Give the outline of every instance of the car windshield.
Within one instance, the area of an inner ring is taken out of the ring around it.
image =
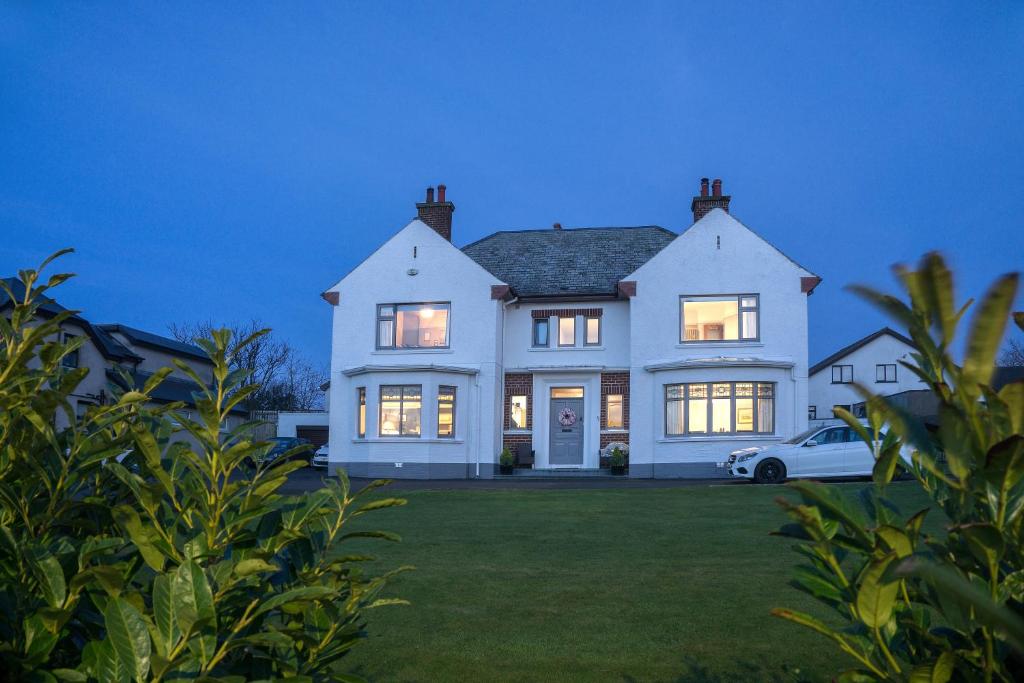
[[[809,429],[794,437],[784,442],[786,444],[798,444],[802,442],[820,430],[820,427],[816,428]]]

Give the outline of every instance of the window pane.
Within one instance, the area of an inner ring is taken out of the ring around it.
[[[559,345],[566,346],[571,346],[575,345],[575,317],[559,318]]]
[[[382,400],[397,400],[401,398],[401,386],[382,385],[381,388],[381,396]]]
[[[379,434],[387,436],[395,436],[400,435],[401,413],[401,400],[387,399],[382,395],[380,410],[380,419]]]
[[[520,396],[512,396],[510,400],[510,427],[513,429],[527,429],[527,397],[523,395]]]
[[[762,397],[758,401],[758,423],[757,428],[759,432],[766,433],[774,433],[774,398],[765,398],[762,393]],[[812,411],[810,418],[815,417]],[[813,412],[813,405],[811,409]]]
[[[683,299],[683,320],[682,341],[693,341],[739,340],[738,301],[735,297],[702,297]]]
[[[442,347],[447,346],[447,330],[449,306],[445,304],[404,304],[397,307],[396,326],[396,345],[401,348]]]
[[[591,345],[595,345],[600,343],[600,318],[586,318],[586,344]]]
[[[754,402],[753,398],[736,398],[736,432],[754,432]]]
[[[745,311],[742,313],[743,339],[756,339],[758,335],[757,322],[757,311]]]
[[[393,317],[394,313],[394,305],[379,305],[378,308],[378,317]]]
[[[378,321],[378,332],[377,343],[378,347],[384,348],[393,346],[393,337],[394,321],[391,319],[387,319]]]
[[[675,385],[666,385],[666,397],[669,399],[678,399],[684,397],[684,385],[677,384]]]
[[[402,435],[412,435],[419,436],[421,432],[421,412],[420,387],[405,387],[403,391],[402,411],[401,420],[401,431]]]
[[[718,433],[732,432],[731,401],[728,399],[712,399],[712,431]]]
[[[740,306],[744,308],[755,308],[757,305],[757,297],[742,297],[740,301]]]
[[[606,398],[606,426],[610,429],[618,429],[623,427],[623,395],[608,395]]]
[[[708,402],[706,398],[694,398],[698,396],[706,397],[707,393],[706,389],[706,385],[692,385],[689,387],[688,414],[688,433],[707,433],[708,429],[707,418]]]
[[[684,433],[683,426],[683,420],[684,402],[681,400],[666,400],[666,434],[671,435],[680,435]]]
[[[366,429],[366,390],[363,386],[358,389],[358,402],[357,425],[357,431],[358,437],[362,438],[365,437]]]
[[[732,386],[727,383],[716,383],[712,385],[712,396],[716,398],[725,398],[731,396],[732,392]]]
[[[735,386],[735,392],[736,396],[748,397],[752,397],[754,394],[754,383],[737,383]]]
[[[549,319],[536,319],[534,322],[534,346],[549,346]]]
[[[551,389],[551,398],[582,398],[584,395],[584,389],[581,387],[557,387]]]
[[[438,390],[438,419],[437,436],[441,438],[454,437],[455,402],[456,388],[452,386],[447,386],[441,385]]]

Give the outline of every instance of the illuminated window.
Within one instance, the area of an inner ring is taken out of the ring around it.
[[[448,327],[450,303],[413,303],[411,304],[383,304],[377,306],[377,347],[381,349],[448,348]]]
[[[680,339],[682,343],[716,341],[753,341],[759,339],[759,297],[755,295],[729,295],[727,296],[683,296],[680,300],[681,324]]]
[[[527,410],[527,396],[523,395],[518,395],[510,397],[510,429],[528,429],[528,424],[527,419],[528,415]]]
[[[717,382],[709,383],[675,384],[665,386],[665,429],[668,436],[704,435],[766,434],[774,432],[774,384],[753,382]]]
[[[555,399],[560,398],[583,398],[584,394],[584,389],[581,387],[556,387],[551,389],[551,398]]]
[[[454,438],[455,434],[454,428],[455,414],[456,387],[441,385],[438,389],[438,417],[437,436],[440,438]]]
[[[619,394],[610,394],[606,396],[606,428],[611,429],[620,429],[624,428],[623,395]]]
[[[576,342],[575,329],[575,316],[561,317],[558,320],[558,329],[559,337],[558,342],[559,346],[575,346]]]
[[[404,436],[419,437],[421,432],[421,409],[422,389],[421,385],[381,385],[380,390],[380,411],[379,432],[380,436]]]
[[[601,344],[601,318],[597,317],[587,317],[585,320],[585,345],[592,346]]]
[[[358,404],[357,413],[357,434],[358,438],[365,438],[366,432],[366,387],[359,387],[357,390],[357,400]]]

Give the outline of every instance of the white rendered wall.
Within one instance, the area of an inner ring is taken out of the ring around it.
[[[631,378],[630,469],[633,476],[715,476],[716,465],[737,448],[780,441],[807,428],[807,295],[801,291],[801,277],[813,276],[722,210],[714,209],[627,279],[637,281],[637,294],[630,300]],[[666,437],[664,430],[664,384],[683,382],[719,381],[767,381],[776,383],[774,436]],[[680,343],[680,295],[758,294],[760,338],[757,342],[732,342]],[[700,359],[719,367],[648,371],[646,365]],[[792,367],[746,367],[736,359],[788,366]]]
[[[904,342],[888,334],[884,334],[833,363],[834,365],[853,365],[853,381],[865,385],[876,394],[889,395],[900,393],[904,391],[926,389],[925,384],[909,370],[899,365],[900,361],[914,362],[911,355],[915,350]],[[833,405],[851,405],[863,401],[863,397],[858,393],[852,384],[832,384],[832,364],[809,377],[809,404],[816,407],[818,419],[831,418]],[[897,383],[876,383],[876,364],[896,364]]]
[[[329,416],[327,411],[280,411],[277,417],[277,430],[276,435],[279,437],[297,437],[297,428],[311,426],[329,426]]]
[[[545,304],[513,303],[505,307],[504,364],[507,372],[536,368],[589,367],[623,370],[629,367],[630,352],[629,305],[628,301],[570,302]],[[601,309],[601,342],[596,346],[585,346],[585,318],[576,315],[576,346],[561,348],[558,344],[558,318],[549,318],[550,343],[548,347],[532,347],[532,311],[566,309]]]

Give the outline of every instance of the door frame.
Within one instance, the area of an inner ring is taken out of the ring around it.
[[[569,370],[539,372],[535,370],[533,383],[534,415],[532,442],[537,457],[535,467],[539,469],[595,469],[599,467],[600,403],[601,390],[600,373],[589,369],[585,372]],[[582,387],[584,391],[583,450],[583,462],[581,466],[553,465],[549,462],[551,409],[551,388],[576,388]]]
[[[585,387],[570,386],[572,387],[554,387],[550,389],[565,388],[579,388],[583,393],[581,397],[554,398],[550,396],[551,390],[549,390],[548,403],[548,430],[547,469],[583,469],[586,461],[586,438],[587,434],[586,421],[588,414],[586,403],[587,395]],[[579,439],[579,446],[580,452],[579,463],[550,463],[553,440],[555,436],[551,430],[555,417],[555,401],[578,401],[583,418],[577,421],[580,430]]]

